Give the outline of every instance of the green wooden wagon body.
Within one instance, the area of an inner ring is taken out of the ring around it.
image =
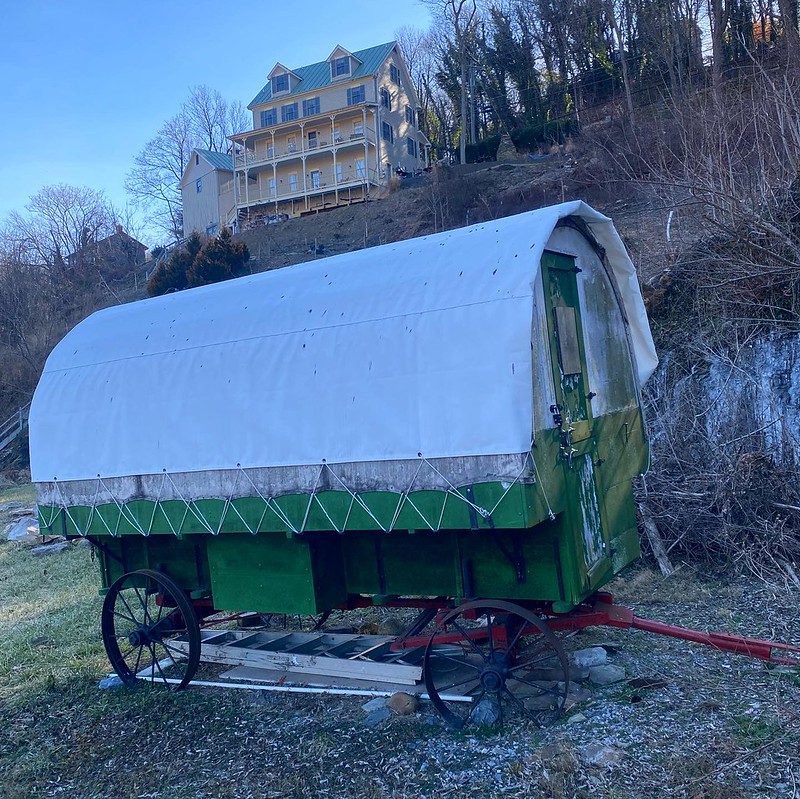
[[[57,346],[46,367],[31,410],[31,458],[43,528],[70,536],[88,536],[96,544],[104,588],[126,572],[148,568],[166,573],[192,596],[218,609],[310,614],[345,605],[356,595],[380,603],[397,596],[551,601],[558,612],[574,607],[640,554],[631,479],[648,467],[648,449],[638,389],[657,363],[633,267],[610,221],[580,203],[570,203],[495,222],[340,256],[101,311],[82,323]]]

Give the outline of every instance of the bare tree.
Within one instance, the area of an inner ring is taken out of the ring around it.
[[[80,267],[81,253],[91,244],[111,234],[114,229],[114,212],[103,193],[86,187],[76,187],[61,184],[43,188],[32,196],[26,208],[27,214],[12,212],[6,231],[6,247],[12,246],[23,262],[62,270],[69,266]]]
[[[227,135],[250,128],[250,116],[240,102],[228,103],[218,91],[205,86],[195,86],[178,113],[163,124],[154,138],[150,140],[134,159],[134,166],[126,178],[125,187],[138,205],[151,213],[151,221],[176,241],[182,238],[183,232],[180,181],[193,149],[197,148],[218,152],[227,152],[230,146]]]
[[[182,209],[180,187],[181,178],[195,144],[188,115],[182,111],[163,124],[155,137],[148,142],[134,160],[134,166],[126,178],[125,187],[141,207],[151,212],[151,220],[175,241],[182,239]]]

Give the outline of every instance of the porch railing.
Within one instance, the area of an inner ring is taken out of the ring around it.
[[[368,143],[375,144],[376,140],[374,130],[368,128],[366,132],[354,133],[314,140],[303,140],[293,145],[278,141],[264,150],[248,150],[235,156],[235,167],[251,166],[282,161],[287,159],[296,158],[306,153],[316,153],[364,143],[365,139]]]
[[[27,424],[30,407],[30,402],[28,404],[20,408],[8,419],[0,425],[0,451],[13,442],[22,432]]]

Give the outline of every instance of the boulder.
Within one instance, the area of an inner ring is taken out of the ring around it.
[[[597,646],[578,650],[572,654],[572,658],[574,665],[578,668],[589,668],[606,663],[607,659],[607,652],[602,646]]]
[[[625,670],[618,666],[611,664],[603,664],[590,668],[589,680],[597,685],[610,685],[625,680],[626,676]]]
[[[396,692],[388,699],[388,708],[399,715],[412,715],[417,712],[419,705],[419,701],[416,696],[403,692]]]

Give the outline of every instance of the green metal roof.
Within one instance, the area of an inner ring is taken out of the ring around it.
[[[330,65],[327,60],[291,70],[301,78],[294,90],[287,94],[282,94],[280,99],[313,91],[332,85],[335,81],[331,81]],[[387,43],[351,53],[361,62],[356,69],[347,80],[352,80],[373,75],[385,60],[397,42],[392,41]],[[272,98],[271,81],[267,83],[247,107],[251,109],[256,106],[269,102]]]
[[[216,169],[219,169],[231,171],[233,170],[233,162],[231,154],[212,151],[197,149],[196,152]]]

